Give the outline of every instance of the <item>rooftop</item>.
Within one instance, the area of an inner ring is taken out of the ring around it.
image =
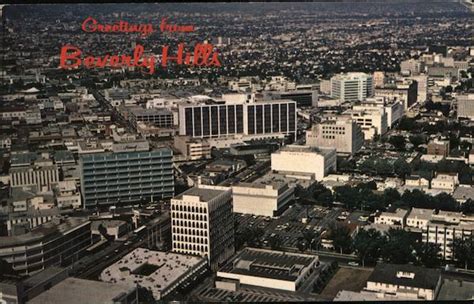
[[[183,196],[197,196],[201,202],[208,202],[213,199],[225,192],[227,192],[225,190],[221,190],[204,188],[193,187],[178,195],[174,197],[174,199],[179,200],[183,199]]]
[[[76,278],[68,278],[29,301],[32,304],[44,304],[67,303],[72,304],[95,303],[116,303],[117,298],[129,293],[133,292],[134,288],[126,286]]]
[[[437,300],[445,301],[466,300],[474,300],[474,281],[468,281],[452,279],[444,279],[441,287],[439,292]]]
[[[435,289],[441,274],[440,270],[416,266],[408,264],[399,264],[401,265],[378,263],[368,279],[369,282],[373,282],[405,286],[415,287],[434,290]],[[396,276],[400,271],[409,274],[414,274],[413,278]]]
[[[135,286],[137,283],[146,288],[151,289],[156,299],[161,298],[161,293],[169,287],[178,282],[180,278],[186,275],[196,267],[202,264],[206,264],[206,259],[199,257],[165,252],[153,251],[142,248],[137,248],[117,262],[105,269],[100,276],[102,281],[124,284],[131,287]]]
[[[409,218],[413,218],[429,220],[432,218],[432,214],[434,213],[434,210],[430,209],[412,208],[412,209],[408,217]]]
[[[219,272],[226,273],[230,273],[257,277],[261,277],[287,281],[296,281],[300,274],[302,269],[309,267],[313,262],[317,261],[318,257],[313,255],[292,253],[268,250],[245,248],[236,256],[220,269]]]
[[[283,147],[279,150],[274,153],[279,153],[280,151],[289,152],[293,152],[312,153],[318,153],[316,154],[326,155],[336,150],[334,149],[329,149],[313,147],[309,146],[297,145],[288,145]]]

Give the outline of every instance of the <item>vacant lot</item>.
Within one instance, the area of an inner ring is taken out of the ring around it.
[[[320,295],[326,298],[334,298],[338,292],[341,290],[358,291],[362,290],[365,286],[368,278],[372,272],[373,269],[367,269],[351,268],[341,267],[330,281]]]

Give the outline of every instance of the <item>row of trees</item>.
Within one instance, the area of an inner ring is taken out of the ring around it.
[[[470,213],[474,212],[474,203],[471,199],[461,205],[449,194],[443,192],[435,196],[431,196],[418,189],[407,190],[401,195],[395,188],[389,188],[382,192],[376,192],[376,183],[372,181],[367,183],[362,183],[355,186],[346,185],[334,187],[333,192],[319,183],[312,195],[315,201],[324,206],[332,206],[334,202],[342,203],[346,209],[351,210],[359,209],[369,211],[386,210],[390,204],[398,207],[436,209],[447,211],[461,211],[466,213]]]
[[[442,266],[443,260],[440,251],[440,244],[422,242],[419,234],[412,233],[401,229],[395,229],[391,228],[387,233],[383,234],[375,229],[361,230],[352,241],[348,228],[341,224],[336,224],[331,230],[331,236],[335,250],[344,253],[349,253],[354,252],[358,257],[363,266],[374,265],[377,261],[381,260],[388,263],[399,264],[405,264],[410,263],[432,268]],[[458,266],[466,269],[470,269],[474,268],[474,242],[472,237],[464,239],[455,239],[453,243],[454,261]]]

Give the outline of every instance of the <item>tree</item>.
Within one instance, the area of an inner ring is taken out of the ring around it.
[[[405,231],[401,229],[396,229],[390,228],[387,234],[387,241],[381,252],[381,256],[385,262],[396,264],[406,264],[415,260],[414,255],[414,251],[416,244],[416,238],[409,232]]]
[[[330,233],[334,248],[342,254],[343,253],[351,253],[352,241],[350,234],[350,230],[349,227],[343,224],[336,223],[330,228],[331,232]]]
[[[440,245],[432,243],[420,243],[415,250],[416,259],[415,264],[424,266],[430,268],[435,268],[440,266],[442,260],[440,252]]]
[[[473,199],[469,199],[461,205],[461,211],[465,214],[473,214],[474,212],[474,201]]]
[[[401,196],[397,189],[392,188],[388,188],[384,190],[383,197],[387,204],[392,204],[400,200]]]
[[[414,146],[416,148],[422,144],[426,143],[425,142],[425,140],[423,136],[421,135],[413,135],[409,137],[410,144],[411,142]]]
[[[274,236],[269,238],[269,244],[272,250],[277,250],[281,249],[282,241],[281,237],[278,235],[274,235]]]
[[[381,248],[383,248],[385,242],[385,238],[381,234],[380,232],[374,229],[370,229],[368,230],[361,230],[354,239],[353,246],[357,255],[363,266],[367,263],[372,265],[376,263],[381,253]]]
[[[471,236],[468,238],[458,238],[454,239],[453,244],[453,250],[454,258],[458,263],[458,264],[466,269],[470,269],[474,268],[474,244],[473,237]]]
[[[394,162],[393,166],[394,172],[401,178],[405,178],[405,176],[410,174],[411,172],[411,168],[404,158],[399,158]]]
[[[397,135],[395,136],[391,136],[388,142],[394,146],[396,150],[402,151],[405,150],[406,141],[404,137],[402,136]]]

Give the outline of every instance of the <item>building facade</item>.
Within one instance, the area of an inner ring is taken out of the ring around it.
[[[261,184],[241,183],[233,186],[232,185],[233,208],[233,212],[261,216],[271,217],[279,215],[292,199],[294,199],[294,188],[290,188],[286,183]]]
[[[296,175],[300,174],[307,175],[311,175],[316,180],[321,181],[328,173],[336,171],[336,165],[337,157],[335,149],[321,149],[307,146],[289,145],[271,154],[271,166],[272,170],[285,174]]]
[[[284,134],[296,139],[296,102],[289,100],[274,100],[240,104],[211,104],[187,105],[179,107],[179,134],[192,137],[207,138],[216,138],[236,135],[259,136],[265,135],[271,137],[276,134]]]
[[[325,121],[315,125],[311,129],[306,132],[306,145],[314,147],[327,148],[335,148],[337,153],[353,154],[360,150],[364,142],[364,135],[359,125],[355,122],[349,119],[345,120],[335,120]]]
[[[344,102],[349,101],[361,101],[368,97],[372,97],[374,90],[373,78],[372,75],[362,73],[349,73],[345,74],[341,74],[331,77],[331,97],[338,99]]]
[[[84,207],[94,207],[98,205],[110,205],[127,202],[133,203],[137,203],[154,199],[171,198],[174,194],[173,157],[172,149],[166,148],[159,148],[148,151],[134,151],[110,152],[87,154],[82,155],[80,159],[81,177],[81,185]]]
[[[221,264],[225,262],[234,252],[234,224],[231,199],[232,200],[231,189],[227,188],[202,186],[198,187],[194,187],[175,197],[171,200],[172,242],[172,247],[174,252],[179,253],[204,256],[208,259],[211,268],[215,269]]]

